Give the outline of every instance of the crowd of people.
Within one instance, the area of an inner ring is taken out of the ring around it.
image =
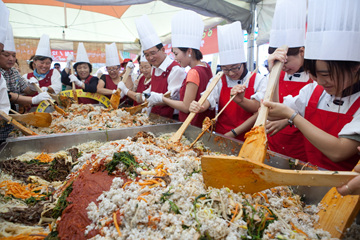
[[[187,10],[180,11],[172,18],[172,51],[176,59],[172,59],[165,53],[165,49],[148,17],[144,15],[136,19],[136,26],[141,45],[141,51],[138,58],[140,73],[138,77],[133,78],[131,73],[125,80],[125,69],[134,69],[134,63],[128,59],[121,64],[115,43],[106,46],[106,72],[95,76],[91,75],[92,68],[83,43],[79,43],[75,63],[72,55],[68,56],[66,67],[61,72],[51,68],[52,61],[49,36],[43,35],[40,39],[36,53],[30,64],[33,71],[22,76],[15,67],[16,53],[11,26],[8,22],[8,11],[1,1],[0,63],[1,85],[0,109],[6,113],[17,105],[34,106],[63,90],[62,85],[75,86],[82,91],[101,94],[110,98],[119,88],[121,92],[121,102],[129,100],[135,105],[149,101],[148,111],[164,117],[176,119],[183,122],[191,111],[197,113],[191,124],[200,128],[206,117],[214,118],[217,109],[221,110],[233,95],[234,98],[217,120],[214,131],[244,141],[244,134],[251,129],[255,121],[267,87],[268,77],[250,73],[247,67],[241,23],[235,22],[217,27],[220,64],[223,75],[203,105],[198,103],[202,94],[214,78],[209,65],[202,61],[203,56],[200,49],[204,30],[204,23],[197,13]],[[268,65],[270,72],[276,61],[284,63],[273,101],[262,103],[270,109],[266,127],[269,148],[274,151],[318,166],[330,170],[353,170],[359,160],[360,130],[360,50],[358,42],[360,34],[356,13],[360,11],[360,2],[347,0],[346,4],[338,0],[325,1],[305,0],[295,0],[291,1],[277,0],[270,37]],[[342,194],[360,194],[359,176],[338,190]],[[12,129],[11,125],[4,123],[1,127],[1,141],[5,140],[8,133]],[[98,104],[96,100],[85,98],[79,98],[79,104]],[[41,88],[40,94],[35,87],[35,83]],[[284,44],[289,50],[283,49]],[[354,171],[360,170],[357,166]],[[190,70],[185,72],[187,66]]]

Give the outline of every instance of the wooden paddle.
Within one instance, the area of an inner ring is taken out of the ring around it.
[[[256,162],[239,157],[227,156],[202,156],[201,161],[203,175],[205,185],[217,188],[221,188],[225,186],[231,189],[235,192],[255,193],[272,187],[288,185],[295,186],[333,186],[337,187],[341,186],[353,178],[360,175],[359,173],[343,171],[327,171],[305,170],[288,170],[271,167],[263,163]],[[337,215],[335,220],[338,220]]]
[[[121,97],[120,92],[121,94],[121,90],[119,89],[118,88],[114,94],[113,93],[110,99],[110,103],[113,109],[118,109]],[[126,70],[124,76],[123,74],[122,82],[125,84],[130,74],[131,70],[131,68],[130,67],[126,67]]]
[[[74,99],[77,104],[79,103],[78,100],[78,98],[76,90],[75,82],[72,82],[72,90]],[[75,72],[72,64],[70,61],[71,69],[71,71],[74,75],[75,73]]]
[[[321,201],[320,204],[323,208],[318,212],[319,220],[315,225],[316,228],[322,229],[329,232],[333,238],[337,238],[342,239],[347,228],[349,228],[354,221],[355,218],[359,212],[360,208],[360,195],[353,195],[341,196],[337,191],[336,187],[332,187],[326,194]],[[360,164],[360,161],[357,163]]]
[[[245,141],[240,151],[239,156],[244,158],[249,159],[255,162],[264,162],[266,156],[267,148],[267,138],[265,130],[265,126],[269,109],[261,103],[261,106],[255,123],[253,128],[245,135]],[[278,61],[274,65],[270,73],[266,91],[263,101],[271,101],[273,97],[274,91],[278,82],[281,71],[284,63]],[[286,50],[289,48],[285,46],[280,47]]]
[[[25,114],[20,114],[15,111],[11,109],[9,110],[16,113],[14,114],[9,114],[9,116],[18,121],[23,123],[31,125],[37,127],[48,127],[51,125],[52,119],[51,114],[47,113],[38,112],[34,112]]]
[[[141,112],[142,109],[148,106],[148,102],[147,101],[143,103],[136,106],[128,107],[123,108],[123,110],[128,112],[132,115],[136,114],[137,113]]]
[[[7,121],[7,123],[12,125],[16,128],[20,130],[23,134],[27,136],[32,135],[37,135],[36,133],[25,127],[14,119],[6,114],[6,113],[1,110],[0,111],[0,117],[6,121]]]
[[[66,116],[67,115],[64,110],[59,107],[58,106],[54,104],[53,100],[49,99],[51,100],[47,100],[47,101],[56,111],[64,116]],[[32,83],[39,93],[44,92],[41,89],[37,84],[33,83]]]
[[[226,104],[221,110],[214,118],[210,120],[211,122],[211,124],[210,124],[204,128],[204,126],[202,131],[194,141],[190,144],[189,148],[192,148],[196,142],[200,139],[211,126],[216,123],[217,119],[220,115],[233,100],[237,95],[233,95]],[[243,86],[247,86],[246,85],[252,76],[257,72],[258,68],[256,68],[249,77],[243,84]]]
[[[171,142],[178,142],[181,138],[186,129],[189,125],[194,117],[195,117],[196,113],[192,112],[191,112],[178,130],[169,140]],[[223,73],[221,70],[212,80],[210,84],[206,89],[206,90],[201,97],[198,102],[201,105],[203,105],[206,100],[218,82],[221,78],[223,74]]]

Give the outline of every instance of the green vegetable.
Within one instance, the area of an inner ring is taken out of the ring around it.
[[[72,186],[73,182],[71,182],[69,186],[65,189],[58,201],[54,209],[53,210],[52,216],[55,220],[56,219],[61,216],[61,215],[63,211],[69,204],[70,203],[66,200],[68,196],[69,196],[73,189]]]
[[[120,163],[120,162],[124,164],[128,170],[132,173],[137,174],[135,170],[140,166],[136,161],[134,157],[131,153],[127,151],[122,151],[124,152],[118,152],[114,153],[112,161],[108,162],[110,163],[105,164],[106,170],[107,170],[109,175],[118,168],[115,167]]]
[[[162,194],[161,198],[160,199],[161,202],[163,203],[167,201],[169,202],[170,206],[169,212],[173,211],[176,214],[181,214],[181,213],[178,207],[173,201],[169,200],[169,197],[175,193],[170,193],[171,188],[172,190],[172,185],[167,192],[163,193]]]
[[[200,232],[200,229],[201,225],[198,219],[197,220],[196,209],[197,200],[199,199],[207,196],[207,194],[200,194],[200,195],[196,197],[193,203],[194,210],[194,214],[195,220],[197,223],[197,227],[196,227],[198,232]]]
[[[53,231],[48,235],[46,236],[44,240],[60,240],[60,238],[58,236],[58,232],[57,231]]]

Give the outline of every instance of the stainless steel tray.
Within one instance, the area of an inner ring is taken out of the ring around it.
[[[0,161],[14,157],[25,153],[29,151],[48,152],[55,152],[69,148],[75,145],[94,140],[102,142],[115,140],[125,138],[129,136],[135,136],[136,132],[143,131],[151,132],[157,135],[167,133],[176,132],[182,123],[170,123],[168,124],[163,124],[117,129],[112,129],[105,131],[85,131],[74,133],[57,134],[33,136],[14,138],[7,139],[7,143],[3,144],[3,148],[0,152]],[[238,155],[243,142],[214,133],[207,133],[202,137],[202,141],[210,150],[230,155]],[[300,187],[294,187],[295,192],[301,195],[306,203],[318,203],[330,188],[328,187]],[[270,159],[265,161],[266,164],[279,168],[288,169],[294,164],[289,164],[290,158],[280,154],[269,151],[270,153]],[[201,129],[190,125],[185,131],[184,136],[193,141],[201,131]],[[302,169],[302,164],[295,166],[296,169]]]

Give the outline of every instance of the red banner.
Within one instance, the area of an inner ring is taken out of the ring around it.
[[[69,54],[74,54],[73,51],[74,50],[51,50],[51,53],[53,57],[53,61],[58,62],[66,62],[67,58]]]

